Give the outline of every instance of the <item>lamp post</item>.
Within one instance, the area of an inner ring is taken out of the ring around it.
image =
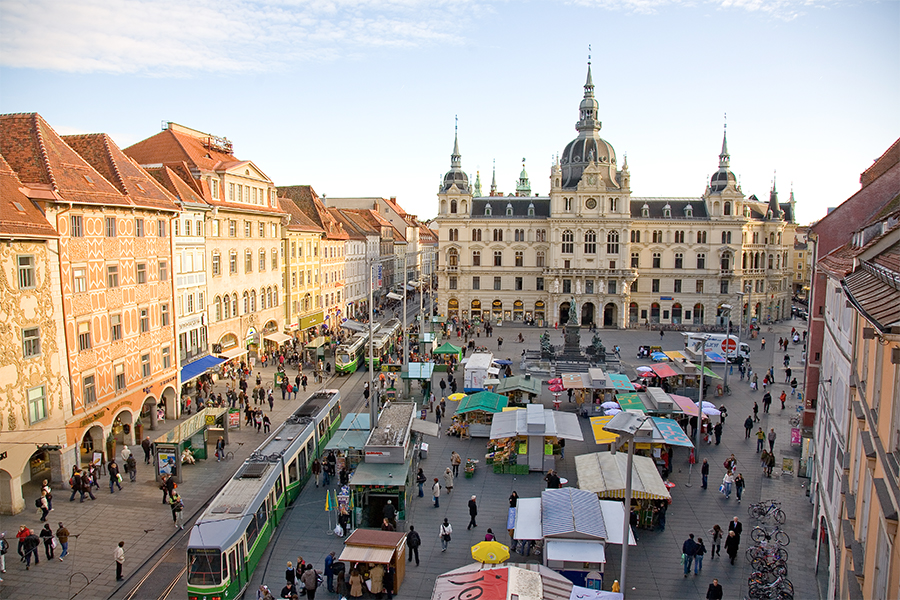
[[[697,407],[698,407],[696,435],[696,439],[694,451],[694,464],[699,463],[700,435],[702,431],[702,413],[703,391],[705,368],[705,359],[706,353],[705,348],[706,342],[710,337],[706,335],[701,337],[703,351],[701,355],[700,377],[699,382]],[[690,466],[688,483],[685,484],[685,487],[692,487],[691,481],[692,469],[692,465]]]
[[[741,335],[743,316],[743,300],[745,293],[743,292],[737,292],[737,295],[739,298],[741,306],[741,310],[739,312],[739,324],[737,337],[738,337],[737,343],[736,356],[740,356],[741,340]]]
[[[603,429],[619,435],[626,439],[628,443],[626,470],[626,481],[622,549],[620,576],[620,591],[624,599],[626,592],[627,556],[630,537],[630,518],[632,487],[632,477],[635,434],[649,417],[627,412],[620,412],[614,416]]]
[[[723,388],[723,393],[727,393],[728,387],[729,361],[729,354],[730,338],[732,327],[731,322],[731,318],[733,311],[733,307],[728,304],[723,304],[721,308],[727,310],[726,338],[724,346],[725,348],[725,360],[726,358],[725,366]],[[738,346],[735,350],[735,356],[737,356]]]

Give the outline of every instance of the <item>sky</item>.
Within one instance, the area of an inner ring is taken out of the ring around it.
[[[197,0],[0,0],[0,113],[38,112],[61,134],[106,132],[123,148],[155,134],[167,120],[232,140],[237,158],[252,161],[278,185],[311,184],[321,196],[394,196],[405,209],[425,220],[436,215],[438,182],[449,168],[456,120],[463,167],[473,179],[478,170],[486,194],[495,161],[499,191],[513,192],[524,159],[534,193],[548,194],[551,161],[573,138],[590,54],[602,135],[629,164],[633,196],[700,197],[717,165],[725,123],[732,168],[745,192],[766,200],[774,178],[782,201],[794,190],[799,224],[815,221],[859,189],[859,175],[900,136],[900,2],[821,0]]]

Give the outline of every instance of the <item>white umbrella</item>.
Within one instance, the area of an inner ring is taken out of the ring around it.
[[[711,416],[718,416],[721,414],[719,410],[712,406],[706,407],[708,406],[703,406],[702,409],[703,414]],[[707,402],[703,404],[708,404]]]
[[[618,403],[617,402],[609,401],[610,402],[605,402],[600,405],[605,409],[619,409],[620,407]]]
[[[703,401],[702,403],[702,407],[705,409],[706,408],[716,408],[716,406],[712,403],[707,401]]]
[[[647,366],[640,366],[636,368],[637,373],[638,372],[644,373],[647,372],[652,372],[653,370],[651,367]]]
[[[622,412],[621,409],[613,408],[604,411],[605,416],[611,416],[619,413]]]

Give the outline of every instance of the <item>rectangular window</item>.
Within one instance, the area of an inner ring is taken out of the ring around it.
[[[167,346],[162,349],[162,363],[163,369],[167,369],[171,367],[171,347]]]
[[[478,276],[473,276],[472,283],[472,289],[475,290],[480,290],[480,277]]]
[[[702,253],[701,253],[697,255],[697,269],[705,269],[705,265],[706,255]]]
[[[245,232],[245,237],[249,238],[252,237],[252,224],[249,220],[244,222]]]
[[[634,293],[638,292],[638,281],[636,280],[632,282],[631,287],[631,292]]]
[[[682,291],[682,280],[678,279],[674,279],[674,293],[681,293]]]
[[[248,250],[245,253],[245,273],[249,273],[252,272],[252,261],[253,263],[252,251]]]
[[[157,223],[157,236],[161,238],[166,237],[166,231],[167,229],[166,224],[166,220],[160,219]]]
[[[169,303],[165,303],[161,305],[161,326],[165,327],[169,326],[170,320]]]
[[[266,271],[266,252],[264,249],[260,249],[259,254],[259,271]]]
[[[72,271],[73,293],[80,293],[86,291],[86,267],[73,267]]]
[[[544,278],[542,277],[537,277],[536,280],[536,290],[539,291],[544,291]]]
[[[572,293],[572,283],[571,279],[563,279],[563,293],[570,294]]]
[[[661,254],[659,253],[653,253],[652,258],[652,268],[657,269],[661,268]]]
[[[639,268],[639,253],[632,253],[631,256],[631,268]]]
[[[277,270],[278,268],[278,255],[275,249],[272,249],[271,254],[271,266],[272,270]]]
[[[236,220],[229,220],[229,237],[233,237],[232,238],[236,237]]]
[[[120,314],[110,315],[110,333],[111,341],[118,341],[123,338],[122,321]]]
[[[702,280],[697,280],[696,283],[696,293],[702,294],[704,291],[704,281]]]
[[[150,360],[150,354],[142,354],[141,359],[142,377],[145,378],[149,377],[151,375]]]
[[[651,292],[656,293],[660,292],[660,280],[658,279],[652,279],[651,284]]]
[[[235,198],[235,184],[233,183],[229,183],[228,186],[228,200],[229,202],[233,202]]]
[[[158,265],[159,281],[168,281],[168,266],[167,261],[161,260]]]
[[[187,296],[187,314],[190,314],[194,312],[194,296],[192,293],[188,293]]]
[[[241,185],[237,185],[237,201],[239,202],[243,202],[244,195],[243,194],[243,186]]]
[[[124,363],[114,365],[114,382],[116,391],[121,391],[125,389],[126,385],[125,368]]]
[[[47,406],[45,386],[38,386],[27,390],[29,419],[30,424],[34,424],[47,418]]]
[[[608,280],[608,294],[617,294],[617,281],[615,280]]]
[[[678,269],[682,269],[683,267],[683,254],[681,253],[676,253],[675,256],[675,268]]]
[[[494,260],[493,262],[494,266],[502,266],[502,251],[495,251],[493,255]]]
[[[30,289],[35,287],[35,259],[33,255],[17,255],[19,289]]]
[[[88,350],[92,347],[92,343],[89,322],[82,322],[78,324],[78,337],[79,351],[84,351]]]
[[[237,274],[237,256],[236,252],[232,251],[229,257],[229,270],[230,274]]]
[[[720,293],[723,294],[728,294],[729,285],[729,281],[727,280],[721,280],[720,283]]]
[[[82,385],[82,399],[85,406],[95,403],[97,399],[96,396],[95,379],[94,375],[88,375],[83,378]]]
[[[214,199],[219,199],[219,181],[213,178],[210,178],[209,181],[210,185],[211,197]]]
[[[457,277],[455,276],[450,276],[449,279],[449,289],[452,290],[456,290],[457,288]]]
[[[136,237],[145,237],[144,224],[144,218],[135,218],[135,233]]]
[[[187,236],[191,236],[192,234],[192,222],[190,219],[186,219],[184,223],[184,235]]]
[[[74,215],[70,217],[71,233],[71,237],[83,237],[83,217],[79,215]]]
[[[145,308],[140,309],[140,332],[145,333],[149,332],[150,326],[149,314],[149,310]]]
[[[107,288],[115,288],[119,287],[119,280],[118,265],[107,265]]]
[[[502,281],[501,277],[497,276],[495,277],[494,278],[493,285],[493,289],[496,290],[501,290]]]
[[[586,279],[588,280],[585,280],[585,293],[589,295],[593,294],[594,292],[594,280],[590,279]]]
[[[41,350],[40,343],[40,331],[39,327],[31,327],[22,330],[23,348],[23,354],[24,358],[30,358],[40,355]]]
[[[515,290],[520,291],[523,289],[523,278],[521,277],[515,277]]]
[[[212,256],[212,276],[219,276],[221,273],[221,267],[220,262],[221,258],[219,253],[214,253]]]
[[[147,281],[147,267],[146,263],[138,263],[136,266],[136,276],[137,284],[145,284]]]
[[[265,223],[261,222],[258,225],[258,233],[260,238],[262,238],[266,237],[265,230]]]
[[[116,237],[116,217],[105,217],[105,233],[106,237]]]

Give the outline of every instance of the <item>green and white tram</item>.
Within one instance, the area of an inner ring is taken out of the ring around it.
[[[368,333],[358,333],[347,343],[339,346],[335,353],[335,370],[337,375],[345,375],[355,373],[362,363],[362,357],[368,353],[368,344],[369,338]]]
[[[394,351],[395,345],[397,341],[397,337],[402,327],[402,325],[398,319],[392,319],[383,324],[375,336],[374,349],[374,369],[380,369],[382,358],[388,354]],[[369,361],[368,347],[364,353],[365,359],[365,363],[368,367]]]
[[[332,389],[314,393],[298,410],[273,432],[241,466],[195,523],[191,531],[187,553],[188,567],[188,600],[231,600],[239,596],[247,586],[277,526],[284,517],[288,505],[294,501],[311,475],[311,463],[317,458],[341,420],[340,391]]]

